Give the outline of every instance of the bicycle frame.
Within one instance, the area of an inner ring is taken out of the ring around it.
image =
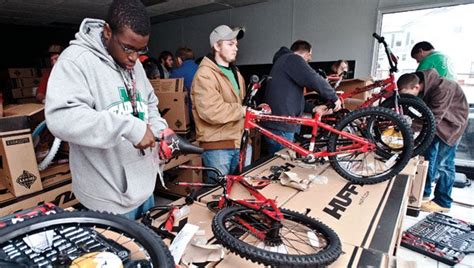
[[[214,184],[204,183],[199,183],[177,182],[176,185],[194,187],[210,187],[221,186],[223,189],[223,193],[218,202],[218,208],[221,209],[227,206],[236,204],[257,211],[261,212],[277,223],[278,223],[285,218],[279,209],[275,200],[273,199],[268,199],[263,195],[253,186],[246,181],[244,176],[238,175],[224,175],[226,176],[219,175],[219,183]],[[233,187],[236,183],[241,185],[256,199],[234,199],[230,198]],[[258,230],[243,219],[239,218],[239,222],[260,239],[264,240],[266,235],[266,234]],[[179,168],[209,171],[213,171],[213,169],[211,168],[199,166],[191,166],[181,165]]]
[[[384,38],[374,33],[373,36],[380,43],[384,46],[385,53],[386,53],[390,68],[389,71],[389,77],[385,79],[375,81],[373,84],[363,87],[357,88],[351,92],[346,92],[340,95],[341,100],[347,99],[352,97],[358,94],[372,90],[376,88],[381,88],[380,93],[374,93],[358,108],[364,108],[372,106],[376,101],[382,98],[389,98],[394,92],[396,97],[395,100],[395,110],[397,113],[401,113],[398,104],[398,99],[399,97],[398,90],[395,79],[394,73],[398,71],[397,65],[398,59],[392,52],[388,47],[387,43],[385,42]]]
[[[320,121],[320,115],[316,113],[314,114],[313,118],[296,117],[261,114],[247,107],[244,125],[244,132],[242,137],[239,160],[238,170],[240,174],[243,170],[243,164],[245,163],[245,159],[248,136],[251,129],[257,129],[260,133],[305,157],[309,156],[313,159],[323,157],[333,156],[344,153],[363,152],[367,152],[375,148],[375,145],[363,138],[347,132],[338,130],[327,124]],[[309,150],[282,137],[277,135],[257,124],[257,121],[276,122],[283,122],[289,124],[293,124],[312,127]],[[319,128],[320,128],[352,140],[354,143],[350,145],[338,147],[336,151],[332,152],[325,151],[317,152],[313,152],[312,150],[315,145]]]

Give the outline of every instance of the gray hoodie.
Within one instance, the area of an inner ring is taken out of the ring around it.
[[[137,207],[151,196],[155,187],[156,177],[159,167],[155,151],[145,150],[145,156],[132,146],[139,143],[145,134],[147,124],[151,125],[152,132],[157,136],[161,130],[167,127],[167,123],[160,115],[157,108],[158,100],[140,62],[136,63],[134,70],[136,79],[138,118],[132,115],[132,109],[121,72],[126,71],[117,65],[102,43],[101,38],[105,21],[94,19],[85,19],[70,46],[63,52],[53,69],[48,84],[45,111],[48,129],[57,137],[70,143],[70,163],[72,175],[72,188],[75,195],[83,205],[90,209],[123,214]]]

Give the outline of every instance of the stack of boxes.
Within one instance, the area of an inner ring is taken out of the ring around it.
[[[44,120],[44,105],[30,103],[28,104],[6,106],[4,110],[4,117],[0,117],[0,216],[6,215],[22,209],[32,207],[45,202],[52,202],[61,207],[68,207],[78,203],[71,191],[71,175],[69,169],[69,165],[65,164],[53,166],[41,172],[38,169],[31,131],[36,125]]]
[[[9,68],[8,73],[12,88],[11,90],[12,96],[18,103],[32,103],[37,102],[35,97],[36,95],[37,89],[41,79],[39,70],[35,68]]]
[[[158,108],[162,117],[166,120],[170,128],[177,133],[182,134],[188,134],[191,130],[189,104],[189,97],[184,88],[184,78],[178,79],[158,79],[150,80],[159,101]]]

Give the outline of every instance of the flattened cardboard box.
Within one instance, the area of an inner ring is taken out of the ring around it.
[[[35,206],[46,202],[50,202],[63,208],[70,207],[79,203],[75,197],[71,190],[71,175],[68,171],[68,165],[62,165],[60,166],[48,171],[42,172],[42,175],[46,175],[43,179],[44,189],[38,192],[32,194],[19,197],[14,196],[2,185],[0,185],[0,216],[7,215],[17,211]]]
[[[381,267],[385,268],[394,267],[390,265],[392,258],[387,254],[379,251],[361,248],[347,243],[342,243],[342,253],[336,261],[327,267]],[[237,255],[232,253],[228,253],[221,262],[216,265],[217,268],[235,268],[233,267],[250,268],[265,267],[265,266],[240,257]]]
[[[372,185],[361,185],[353,184],[342,178],[333,169],[329,168],[322,174],[328,178],[328,183],[315,185],[305,192],[300,192],[289,200],[284,207],[304,213],[308,209],[312,209],[308,215],[321,221],[333,229],[338,235],[342,242],[365,248],[373,249],[391,254],[395,254],[399,241],[402,221],[406,211],[409,180],[407,175],[399,175],[388,181]],[[300,172],[301,177],[305,173]]]
[[[272,166],[280,167],[283,170],[291,171],[302,169],[293,164],[281,158],[273,158],[270,165],[260,165],[253,168],[244,173],[244,175],[268,180],[272,183],[258,191],[267,198],[276,199],[278,205],[282,206],[292,197],[297,194],[298,190],[290,187],[286,187],[281,185],[278,180],[272,180],[273,176],[271,170]],[[198,196],[197,200],[202,203],[205,204],[212,201],[216,201],[219,199],[223,192],[222,188],[218,187],[219,188],[212,189],[202,195]],[[230,197],[238,199],[254,199],[246,189],[239,184],[234,184]],[[249,179],[249,183],[253,184],[256,183]],[[321,171],[318,169],[313,171],[317,173]]]
[[[39,172],[38,170],[36,158],[32,142],[32,137],[30,133],[7,136],[0,136],[0,179],[12,194],[18,197],[20,196],[30,194],[42,190],[42,186]]]
[[[208,242],[214,241],[214,235],[211,228],[212,220],[215,214],[206,207],[196,202],[189,206],[189,213],[181,218],[177,219],[173,228],[173,233],[176,234],[183,228],[186,223],[190,223],[199,226],[200,231],[204,231],[204,235]],[[168,213],[167,213],[156,218],[153,222],[153,226],[157,228],[168,219]],[[175,205],[180,205],[185,203],[185,198],[181,198],[171,203]],[[168,238],[163,241],[169,245],[170,242]],[[152,215],[152,217],[158,213],[156,210]]]
[[[190,129],[190,124],[188,102],[189,101],[188,97],[187,92],[155,92],[159,100],[158,107],[160,114],[167,122],[170,128],[176,131],[180,132],[184,132]]]

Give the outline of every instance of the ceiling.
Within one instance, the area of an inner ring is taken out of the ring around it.
[[[55,27],[76,28],[85,17],[104,19],[111,0],[0,0],[0,23],[6,24],[27,25]],[[145,5],[153,23],[182,18],[221,10],[230,9],[242,6],[254,4],[268,1],[266,0],[141,0]]]

